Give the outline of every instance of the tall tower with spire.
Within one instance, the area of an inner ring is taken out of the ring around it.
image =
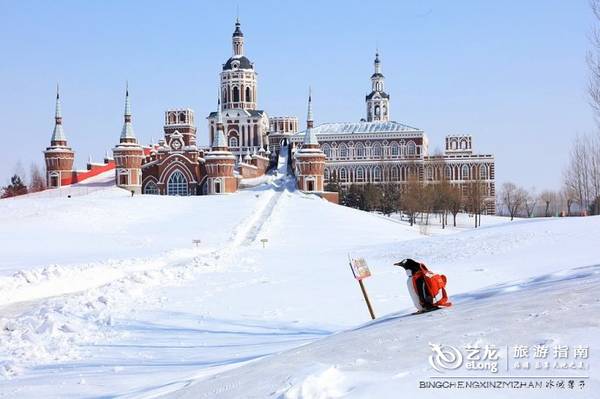
[[[218,194],[231,193],[237,191],[237,181],[234,175],[234,170],[236,159],[235,155],[229,150],[227,141],[225,137],[221,107],[221,103],[219,98],[217,109],[216,131],[211,150],[205,154],[205,167],[207,175],[206,190],[208,194]]]
[[[144,153],[143,148],[139,145],[132,126],[132,119],[131,106],[127,86],[125,98],[124,121],[119,142],[113,149],[113,153],[116,167],[115,172],[116,185],[129,191],[138,193],[141,191],[142,177],[141,165],[144,158]]]
[[[58,85],[57,87],[55,113],[55,124],[50,145],[44,152],[46,171],[47,186],[50,188],[56,188],[61,187],[62,182],[65,178],[69,178],[69,184],[72,173],[74,160],[74,153],[68,145],[67,139],[64,132],[62,124],[62,114],[59,90]]]
[[[308,108],[307,113],[307,126],[302,145],[302,147],[294,153],[296,173],[297,188],[306,192],[324,192],[324,173],[326,157],[319,145],[314,126],[312,107],[312,96],[309,88]]]
[[[243,155],[248,152],[258,152],[260,148],[265,148],[269,129],[269,118],[264,110],[257,109],[257,74],[252,63],[245,54],[244,43],[244,37],[239,19],[236,19],[234,31],[232,35],[232,54],[222,66],[222,70],[219,77],[219,85],[224,135],[229,148],[236,156]],[[212,112],[207,116],[210,146],[212,146],[216,137],[216,112]]]
[[[237,18],[232,36],[232,44],[233,54],[223,66],[221,74],[221,91],[222,105],[223,109],[235,109],[239,108],[248,110],[252,110],[256,109],[256,73],[254,70],[254,64],[244,55],[244,37],[239,20]]]
[[[372,91],[366,97],[367,119],[368,122],[377,121],[389,121],[389,96],[384,89],[384,76],[381,71],[381,64],[378,51],[377,50],[374,62],[374,72],[371,77],[372,87]]]

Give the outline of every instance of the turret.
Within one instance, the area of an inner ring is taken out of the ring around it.
[[[115,180],[117,186],[130,191],[138,193],[141,191],[142,176],[141,167],[144,157],[144,153],[143,148],[139,145],[133,129],[131,107],[129,96],[128,87],[126,87],[125,99],[124,120],[119,142],[113,149],[113,154],[115,162]]]
[[[205,155],[205,166],[207,175],[206,186],[206,190],[207,194],[218,194],[231,193],[237,191],[237,181],[234,175],[234,170],[236,161],[236,157],[229,150],[225,136],[221,110],[220,98],[219,98],[217,109],[216,134],[210,151]]]
[[[68,145],[67,139],[62,126],[62,114],[59,90],[58,85],[57,88],[55,110],[55,124],[49,147],[44,151],[47,185],[50,188],[56,188],[60,187],[64,184],[70,184],[74,160],[74,153]]]
[[[312,97],[309,89],[308,109],[307,114],[307,126],[301,148],[294,153],[295,165],[297,173],[296,177],[297,183],[297,187],[301,190],[307,192],[324,192],[324,170],[326,157],[319,145],[314,126],[312,111]]]

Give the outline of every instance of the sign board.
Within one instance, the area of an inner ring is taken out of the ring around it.
[[[359,258],[355,259],[350,259],[350,265],[355,279],[359,280],[359,281],[363,279],[371,276],[371,273],[367,264],[366,260],[363,258]]]

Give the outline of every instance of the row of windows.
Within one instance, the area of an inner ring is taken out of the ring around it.
[[[450,165],[446,165],[444,169],[445,177],[446,179],[451,180],[455,179],[458,180],[468,180],[473,178],[477,168],[472,173],[470,165],[463,165],[460,169],[460,176],[458,176],[458,169],[454,170]],[[488,178],[488,166],[484,164],[478,166],[479,172],[479,178],[484,180]],[[434,176],[434,167],[427,167],[425,170],[425,176],[427,180],[433,180],[438,178],[438,176]]]
[[[367,180],[378,181],[383,181],[383,175],[381,167],[377,166],[371,169],[360,166],[353,170],[354,172],[353,176],[355,181],[361,182],[366,181],[368,176],[373,177]],[[327,167],[324,172],[324,176],[325,180],[329,180],[333,177],[335,177],[340,181],[345,182],[351,180],[353,174],[344,167],[331,172]],[[411,168],[407,171],[403,168],[401,172],[396,166],[390,169],[390,180],[398,180],[401,178],[406,181],[408,173],[411,176],[415,176],[416,170]]]
[[[354,169],[354,177],[355,181],[365,181],[365,176],[372,171],[372,181],[382,181],[382,169],[378,165],[371,169],[360,166]],[[412,168],[404,169],[406,168],[392,167],[389,173],[389,177],[392,181],[403,180],[407,180],[407,175],[414,176],[416,173],[416,169]],[[333,172],[328,168],[325,169],[324,174],[325,180],[330,180],[333,174],[339,180],[343,182],[349,180],[350,173],[347,169],[342,167]],[[471,177],[471,171],[469,165],[462,165],[460,178],[453,179],[452,173],[452,169],[449,165],[445,167],[445,177],[449,180],[469,180]],[[484,180],[488,179],[488,165],[480,165],[479,168],[480,178]],[[429,180],[434,180],[433,168],[429,167],[425,169],[426,179]]]
[[[189,196],[189,191],[188,180],[181,171],[177,170],[171,174],[167,182],[167,195],[176,196]],[[154,181],[150,181],[143,187],[143,194],[153,195],[157,195],[160,193],[157,185]],[[223,183],[220,178],[213,182],[214,186],[213,193],[221,193],[224,188]]]
[[[240,90],[237,86],[232,86],[234,87],[230,90],[224,87],[222,96],[225,103],[231,102],[237,102],[244,101],[244,98],[246,102],[252,102],[252,92],[249,86],[245,88],[245,96],[243,96]]]
[[[177,170],[171,174],[168,180],[167,185],[167,195],[178,196],[185,196],[189,195],[188,181],[181,171]],[[144,187],[143,194],[158,195],[159,191],[158,187],[154,181],[149,181]]]
[[[353,149],[347,146],[346,144],[342,143],[336,148],[332,148],[329,144],[325,144],[321,147],[327,158],[338,158],[343,159],[348,158],[353,150],[354,157],[359,158],[366,158],[368,153],[367,148],[361,143],[356,144]],[[417,146],[414,142],[410,141],[405,145],[400,145],[394,142],[389,147],[388,154],[393,157],[397,157],[401,155],[406,155],[411,156],[418,155],[419,152]],[[370,147],[370,157],[382,157],[385,151],[384,147],[378,143]]]

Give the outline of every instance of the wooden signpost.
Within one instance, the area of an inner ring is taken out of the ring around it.
[[[268,241],[268,239],[264,238],[260,240],[262,244],[263,248],[265,248],[266,244]]]
[[[362,280],[366,278],[371,276],[371,273],[365,259],[363,258],[352,259],[349,254],[349,263],[355,279],[359,282],[360,287],[366,303],[371,317],[373,320],[376,318],[371,304],[367,293]]]
[[[201,240],[199,239],[193,239],[192,241],[193,245],[194,243],[197,248],[201,242]]]

